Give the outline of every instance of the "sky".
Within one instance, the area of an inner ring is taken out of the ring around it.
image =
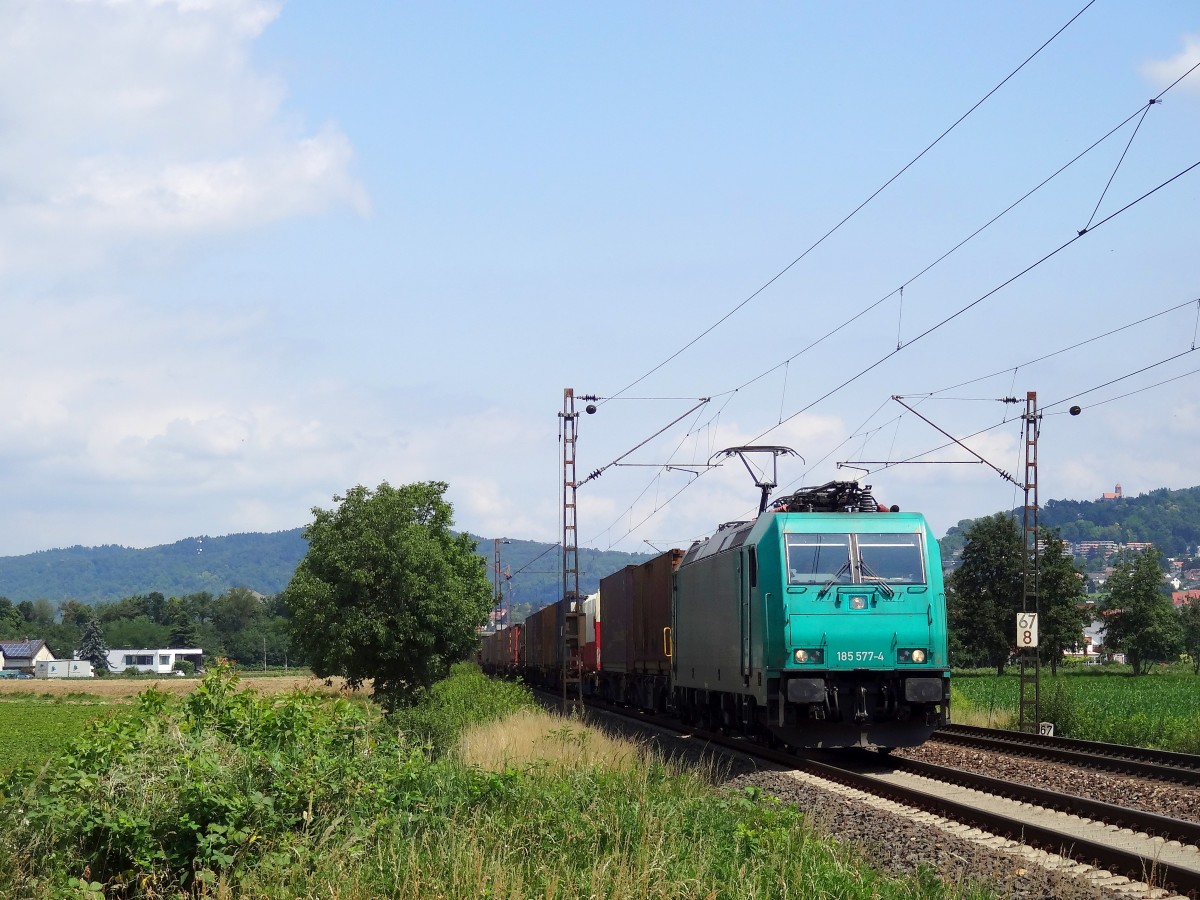
[[[836,479],[861,479],[881,502],[924,512],[935,530],[1022,503],[1025,396],[1036,391],[1038,499],[1094,499],[1120,482],[1126,495],[1199,485],[1200,164],[1200,68],[1200,20],[1191,0],[978,3],[420,2],[281,0],[9,0],[0,6],[0,340],[8,375],[0,384],[0,556],[77,545],[155,546],[194,536],[295,529],[351,486],[445,481],[457,527],[487,537],[559,541],[566,469],[560,435],[568,387],[574,400],[577,480],[575,519],[580,546],[638,552],[683,545],[757,511],[758,481],[773,476],[771,455],[720,461],[723,448],[786,445],[797,455],[778,458],[777,495]]]

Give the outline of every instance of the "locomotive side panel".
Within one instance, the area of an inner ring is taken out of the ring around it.
[[[679,568],[675,575],[673,684],[676,688],[712,691],[741,691],[742,642],[741,637],[741,551],[734,550],[697,559]]]

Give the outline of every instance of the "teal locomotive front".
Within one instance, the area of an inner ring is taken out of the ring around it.
[[[751,732],[797,747],[910,746],[920,744],[949,719],[949,677],[945,597],[939,548],[921,514],[883,510],[857,488],[833,512],[795,494],[750,522],[732,523],[688,551],[675,576],[671,635],[674,702],[686,718],[705,724]]]

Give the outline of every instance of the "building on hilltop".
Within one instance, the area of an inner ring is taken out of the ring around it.
[[[1104,492],[1099,499],[1100,501],[1115,500],[1123,499],[1122,487],[1120,483],[1117,483],[1113,492]]]

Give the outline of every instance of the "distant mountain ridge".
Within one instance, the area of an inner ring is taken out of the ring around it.
[[[232,587],[246,587],[266,595],[281,592],[307,550],[302,527],[281,532],[189,537],[174,543],[141,549],[112,545],[45,550],[20,556],[0,557],[0,594],[15,602],[44,598],[53,601],[72,599],[89,604],[158,591],[169,597],[201,592],[219,595]]]
[[[18,556],[0,557],[0,594],[15,603],[43,598],[55,602],[71,598],[90,605],[158,591],[168,597],[204,592],[218,596],[233,587],[244,587],[268,596],[284,590],[307,550],[302,527],[280,532],[191,537],[169,544],[140,549],[112,545],[45,550]],[[501,538],[501,586],[506,604],[524,611],[538,608],[562,596],[561,553],[557,544]],[[578,559],[581,592],[595,592],[600,578],[629,564],[644,561],[649,555],[579,548]],[[491,580],[495,574],[495,539],[474,536]]]
[[[234,587],[244,587],[269,596],[283,591],[307,550],[302,527],[280,532],[191,537],[143,550],[113,545],[46,550],[19,556],[0,557],[0,594],[16,603],[44,598],[53,602],[69,599],[91,604],[157,591],[168,597],[207,592],[217,596]],[[1168,556],[1200,555],[1200,486],[1177,490],[1159,489],[1136,496],[1093,501],[1049,500],[1039,511],[1039,522],[1071,542],[1102,540],[1152,543]],[[500,551],[502,599],[514,621],[562,596],[561,553],[557,544],[501,538]],[[643,562],[652,555],[580,548],[578,558],[581,593],[594,593],[600,578],[627,565]],[[961,545],[973,519],[963,519],[939,541],[946,559]],[[474,536],[490,577],[494,579],[496,539]]]

